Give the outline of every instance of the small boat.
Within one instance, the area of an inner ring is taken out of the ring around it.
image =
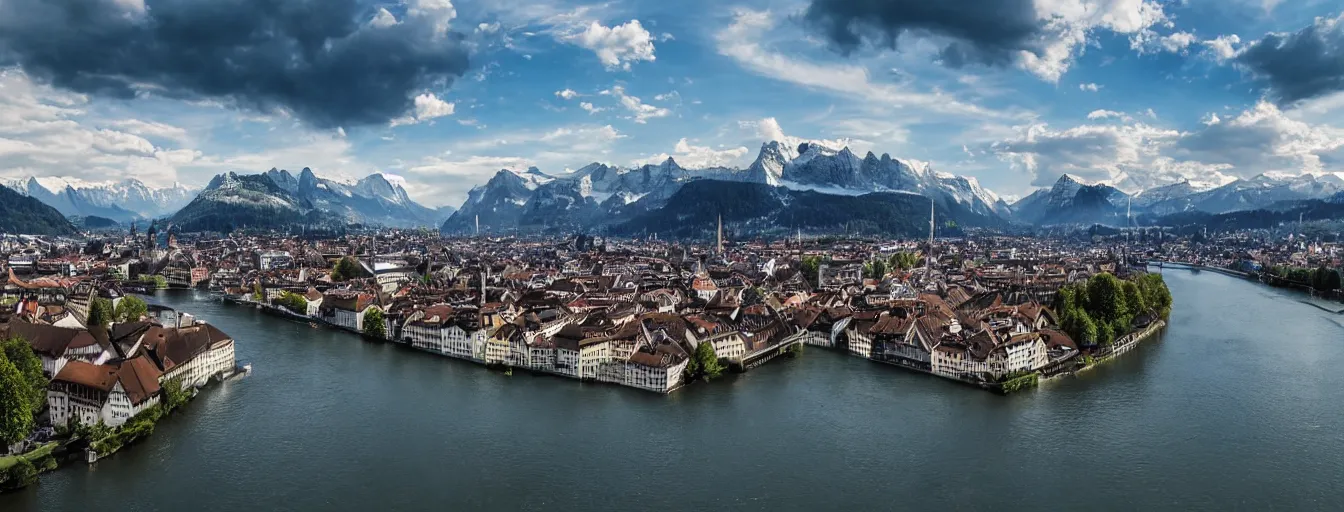
[[[313,322],[309,322],[309,324],[308,324],[310,327],[315,329],[319,328],[318,324],[317,324]]]

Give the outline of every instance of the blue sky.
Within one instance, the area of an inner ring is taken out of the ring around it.
[[[240,51],[207,71],[172,51],[181,41],[150,41],[182,16],[191,1],[140,0],[0,0],[0,24],[0,176],[67,176],[91,181],[135,177],[153,185],[204,184],[216,173],[312,168],[321,176],[354,178],[376,172],[403,177],[413,198],[432,206],[460,204],[468,190],[502,168],[537,167],[554,174],[596,161],[628,167],[672,157],[684,166],[748,166],[765,140],[842,140],[855,150],[931,162],[935,169],[977,177],[985,187],[1017,198],[1068,173],[1133,190],[1188,179],[1205,187],[1265,172],[1291,174],[1344,172],[1344,10],[1337,2],[1252,0],[945,0],[938,9],[907,0],[875,1],[826,0],[725,2],[700,0],[591,3],[550,0],[293,1],[219,0],[217,4],[292,6],[304,21],[236,15],[237,27],[264,27],[274,43],[258,47],[205,33],[188,42],[217,51]],[[108,11],[124,39],[98,40],[105,26],[73,21],[58,9],[90,3]],[[80,44],[133,48],[153,63],[81,59]],[[331,27],[315,22],[305,8],[322,9]],[[315,46],[305,47],[306,35],[326,31]],[[248,57],[271,51],[276,58],[243,62]],[[825,21],[847,20],[838,34]],[[321,72],[289,74],[305,64]],[[1017,32],[985,30],[1015,24]],[[322,60],[329,53],[346,66]]]

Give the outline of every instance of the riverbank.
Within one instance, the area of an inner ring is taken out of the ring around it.
[[[1305,284],[1289,281],[1262,273],[1249,273],[1225,268],[1179,262],[1161,262],[1155,261],[1148,264],[1152,266],[1156,266],[1160,269],[1171,268],[1195,271],[1208,271],[1256,282],[1270,287],[1291,290],[1306,294],[1316,300],[1315,290]],[[1344,302],[1325,300],[1326,304],[1311,300],[1299,299],[1300,302],[1334,314],[1344,314]]]
[[[1094,355],[1089,355],[1083,366],[1042,379],[1042,382],[1052,381],[1067,376],[1074,376],[1116,359],[1120,356],[1133,350],[1143,341],[1157,334],[1167,325],[1165,321],[1159,319],[1143,329],[1129,334],[1119,339],[1105,352]]]

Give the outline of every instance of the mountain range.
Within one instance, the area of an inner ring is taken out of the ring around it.
[[[477,229],[493,233],[536,232],[553,229],[627,231],[622,225],[661,210],[680,208],[683,202],[699,203],[699,196],[721,188],[757,194],[755,217],[781,220],[787,217],[778,207],[805,200],[859,205],[861,197],[874,201],[881,194],[910,196],[897,202],[917,202],[927,207],[931,198],[939,211],[954,212],[974,224],[983,224],[982,219],[1003,218],[1011,212],[1008,204],[970,178],[936,172],[927,164],[868,153],[861,159],[846,147],[836,148],[822,143],[804,142],[795,148],[773,140],[763,144],[757,159],[745,169],[728,168],[684,169],[672,157],[660,163],[624,169],[596,162],[574,171],[552,175],[533,167],[524,171],[500,170],[486,183],[472,189],[463,205],[440,228],[446,234],[472,233]],[[786,225],[807,228],[794,221]]]
[[[216,176],[204,190],[172,217],[171,221],[182,231],[228,231],[239,227],[274,228],[302,225],[343,226],[349,224],[359,224],[395,227],[437,226],[450,211],[425,207],[411,200],[403,187],[376,173],[352,183],[320,178],[310,168],[305,168],[296,176],[286,170],[272,169],[262,174],[242,175],[232,172]]]
[[[1036,225],[1083,224],[1100,224],[1123,226],[1138,217],[1179,219],[1182,213],[1215,215],[1262,210],[1278,205],[1288,205],[1328,199],[1344,192],[1344,180],[1335,174],[1282,177],[1263,174],[1247,179],[1239,179],[1218,187],[1202,188],[1185,181],[1150,189],[1131,195],[1104,183],[1090,183],[1066,173],[1050,188],[1040,189],[1011,205],[1011,218],[1016,221]]]
[[[170,215],[187,204],[197,195],[198,189],[175,183],[172,187],[157,188],[151,187],[134,178],[105,182],[88,182],[72,178],[54,177],[30,177],[4,181],[3,186],[53,207],[63,215],[73,217],[93,216],[106,218],[121,222],[155,218]]]
[[[861,157],[842,145],[824,141],[768,141],[747,168],[714,167],[688,170],[669,157],[660,163],[625,168],[598,163],[552,175],[535,168],[498,171],[489,181],[472,189],[460,209],[424,207],[410,198],[400,181],[377,173],[355,181],[325,180],[307,168],[296,174],[278,168],[252,175],[229,173],[218,175],[201,191],[181,184],[155,189],[133,179],[98,184],[74,179],[32,177],[5,181],[6,188],[50,206],[70,219],[101,218],[122,222],[168,217],[182,230],[223,230],[244,226],[274,228],[298,225],[343,226],[349,224],[395,227],[439,226],[444,234],[513,233],[592,230],[601,232],[680,231],[666,219],[688,218],[683,205],[695,205],[717,215],[729,208],[715,190],[733,190],[751,199],[751,217],[734,216],[732,221],[765,233],[768,219],[781,229],[848,229],[856,225],[873,232],[905,232],[910,220],[872,216],[871,211],[897,212],[917,203],[933,206],[939,218],[964,226],[1019,225],[1042,226],[1101,224],[1119,226],[1162,219],[1202,219],[1198,214],[1218,215],[1275,208],[1282,210],[1312,201],[1323,201],[1344,194],[1344,181],[1338,174],[1286,176],[1267,173],[1217,186],[1182,181],[1130,194],[1106,183],[1092,183],[1068,174],[1010,205],[972,178],[936,171],[927,163],[868,152]],[[810,211],[811,218],[798,218],[799,211]],[[808,208],[831,204],[831,211]],[[705,220],[695,216],[697,231]]]

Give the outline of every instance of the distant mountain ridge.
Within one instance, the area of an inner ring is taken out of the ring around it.
[[[812,191],[827,196],[858,196],[874,193],[900,193],[931,198],[940,209],[968,210],[984,216],[1001,217],[1009,214],[1009,206],[993,193],[981,187],[975,179],[933,171],[927,163],[894,159],[885,154],[879,157],[871,152],[860,159],[846,147],[837,149],[823,143],[803,142],[795,148],[778,141],[765,142],[754,162],[745,169],[718,167],[686,170],[671,157],[660,163],[625,169],[596,162],[565,174],[549,175],[534,167],[523,171],[501,169],[488,182],[472,189],[463,205],[440,228],[446,234],[474,233],[478,223],[482,232],[531,232],[553,229],[583,229],[615,226],[640,214],[657,210],[688,184],[704,181],[727,183],[748,183],[797,191]]]
[[[1065,173],[1050,189],[1039,189],[1011,206],[1012,219],[1032,225],[1085,224],[1097,223],[1116,226],[1122,226],[1140,216],[1155,218],[1189,212],[1215,215],[1260,210],[1287,203],[1327,199],[1344,192],[1344,180],[1333,174],[1318,176],[1307,174],[1289,177],[1277,177],[1265,174],[1246,179],[1238,179],[1221,186],[1203,189],[1187,181],[1156,187],[1131,195],[1105,184],[1087,182]]]
[[[173,214],[192,200],[199,189],[175,183],[172,187],[153,188],[134,178],[117,181],[93,182],[61,177],[29,177],[4,181],[5,186],[19,193],[33,198],[55,208],[66,216],[94,216],[107,218],[120,222],[161,217]]]
[[[444,211],[425,207],[411,200],[403,187],[390,181],[381,174],[372,174],[352,184],[318,177],[311,169],[305,168],[296,176],[286,170],[273,169],[260,174],[242,175],[232,172],[216,176],[198,196],[171,219],[183,231],[228,231],[239,227],[278,228],[300,224],[330,226],[342,226],[353,223],[392,227],[436,226],[442,220]]]

